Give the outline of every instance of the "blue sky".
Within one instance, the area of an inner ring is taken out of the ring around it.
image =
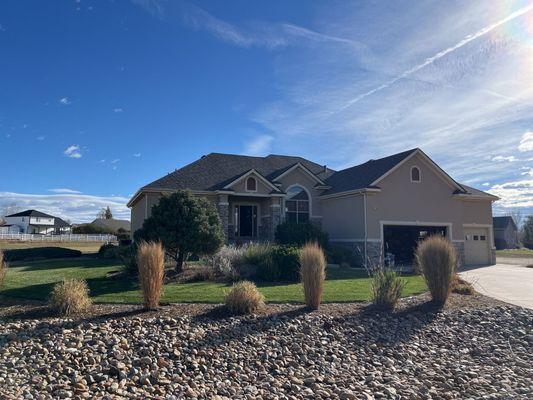
[[[129,217],[126,200],[141,186],[211,151],[256,155],[274,153],[300,155],[338,169],[418,146],[459,181],[496,194],[503,199],[495,205],[495,214],[517,209],[533,214],[533,1],[313,1],[221,1],[190,2],[145,0],[127,1],[5,1],[0,3],[0,145],[4,175],[0,181],[0,209],[8,205],[37,208],[77,221],[91,220],[101,206],[110,205],[118,216]]]

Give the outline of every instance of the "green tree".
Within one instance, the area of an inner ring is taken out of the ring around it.
[[[107,208],[105,210],[104,215],[105,219],[113,219],[113,215],[109,206],[107,206]]]
[[[214,206],[205,199],[192,196],[189,192],[179,191],[171,195],[162,197],[157,205],[153,206],[151,216],[144,221],[142,228],[135,232],[134,237],[136,242],[141,240],[150,241],[161,241],[168,256],[176,261],[176,272],[182,272],[183,262],[189,254],[206,255],[213,254],[220,248],[224,241],[224,236],[218,214]]]

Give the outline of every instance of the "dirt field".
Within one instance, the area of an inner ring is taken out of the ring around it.
[[[38,248],[36,247],[58,247],[67,248],[71,249],[78,250],[85,254],[98,252],[99,249],[103,243],[101,242],[51,242],[47,241],[43,242],[35,241],[2,240],[4,241],[0,241],[0,250],[13,249]]]

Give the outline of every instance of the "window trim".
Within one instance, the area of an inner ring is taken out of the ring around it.
[[[413,165],[410,169],[410,179],[412,183],[421,183],[422,179],[422,175],[421,168],[417,165]],[[413,170],[416,169],[418,170],[418,180],[413,180]]]
[[[245,180],[245,191],[248,192],[253,192],[253,193],[257,192],[258,188],[258,185],[256,177],[249,175]],[[255,183],[255,190],[249,189],[248,188],[248,181],[251,179],[253,179]]]
[[[303,185],[296,183],[289,186],[285,189],[285,193],[288,193],[291,189],[295,187],[300,188],[307,194],[308,210],[307,212],[308,216],[307,221],[311,221],[312,213],[312,198],[310,193],[308,189]],[[291,213],[296,213],[296,223],[298,223],[298,201],[304,201],[302,200],[294,200],[288,199],[286,194],[283,204],[283,209],[284,219],[287,220],[286,213],[287,215],[287,208],[286,201],[296,201],[296,211]]]

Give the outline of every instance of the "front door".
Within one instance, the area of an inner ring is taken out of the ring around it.
[[[237,234],[242,237],[253,237],[257,236],[256,224],[257,218],[257,206],[249,205],[237,205],[238,211],[238,217],[239,221],[238,225],[239,229]]]

